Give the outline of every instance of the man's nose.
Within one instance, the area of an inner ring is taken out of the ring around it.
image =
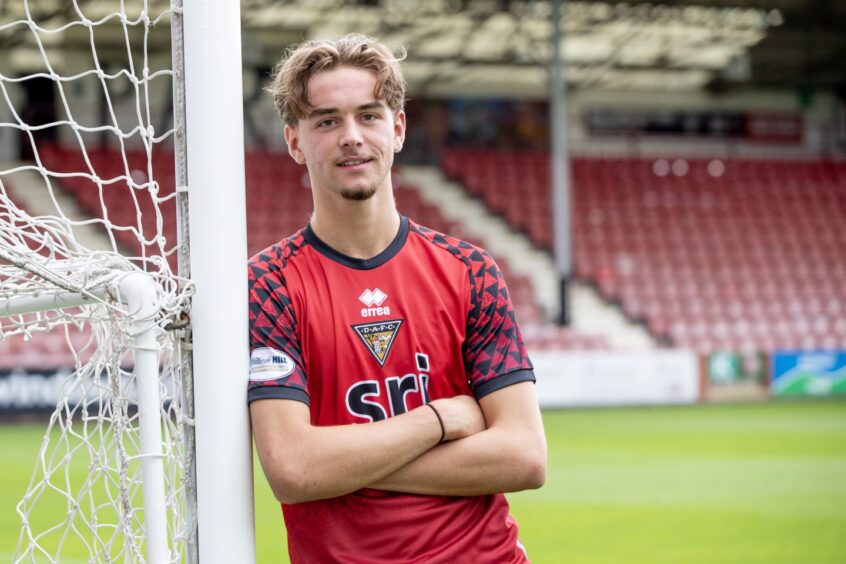
[[[343,146],[360,146],[363,141],[359,124],[353,119],[346,119],[343,124],[340,140],[340,144]]]

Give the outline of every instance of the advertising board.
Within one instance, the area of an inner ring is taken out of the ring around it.
[[[529,351],[534,366],[537,380],[536,389],[541,407],[639,405],[684,404],[695,403],[701,399],[701,388],[699,362],[695,352],[684,350],[662,350],[638,352],[619,352],[611,351],[591,352]]]
[[[780,351],[772,355],[770,390],[773,396],[817,396],[846,395],[846,351],[818,351],[814,352]]]

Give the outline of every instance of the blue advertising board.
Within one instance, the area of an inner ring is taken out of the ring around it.
[[[774,396],[825,396],[846,394],[846,351],[783,352],[779,351],[772,355],[772,364],[770,388],[771,392]]]

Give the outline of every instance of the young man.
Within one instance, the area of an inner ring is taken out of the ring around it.
[[[285,137],[291,157],[308,168],[315,209],[308,226],[253,257],[249,262],[251,366],[248,397],[256,446],[264,472],[284,512],[291,562],[523,562],[527,560],[503,493],[542,486],[545,478],[546,444],[534,391],[532,366],[526,355],[503,278],[493,260],[479,248],[418,225],[397,214],[391,184],[392,156],[401,149],[405,133],[404,84],[398,60],[381,44],[357,34],[330,41],[309,41],[293,49],[277,68],[271,90],[285,124]]]

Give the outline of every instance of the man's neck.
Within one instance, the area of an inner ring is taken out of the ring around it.
[[[395,238],[400,228],[400,216],[396,209],[391,188],[381,190],[370,199],[363,201],[355,201],[345,200],[335,195],[327,199],[315,197],[315,211],[310,220],[311,229],[322,241],[337,251],[352,258],[367,259],[375,257],[387,248]]]

